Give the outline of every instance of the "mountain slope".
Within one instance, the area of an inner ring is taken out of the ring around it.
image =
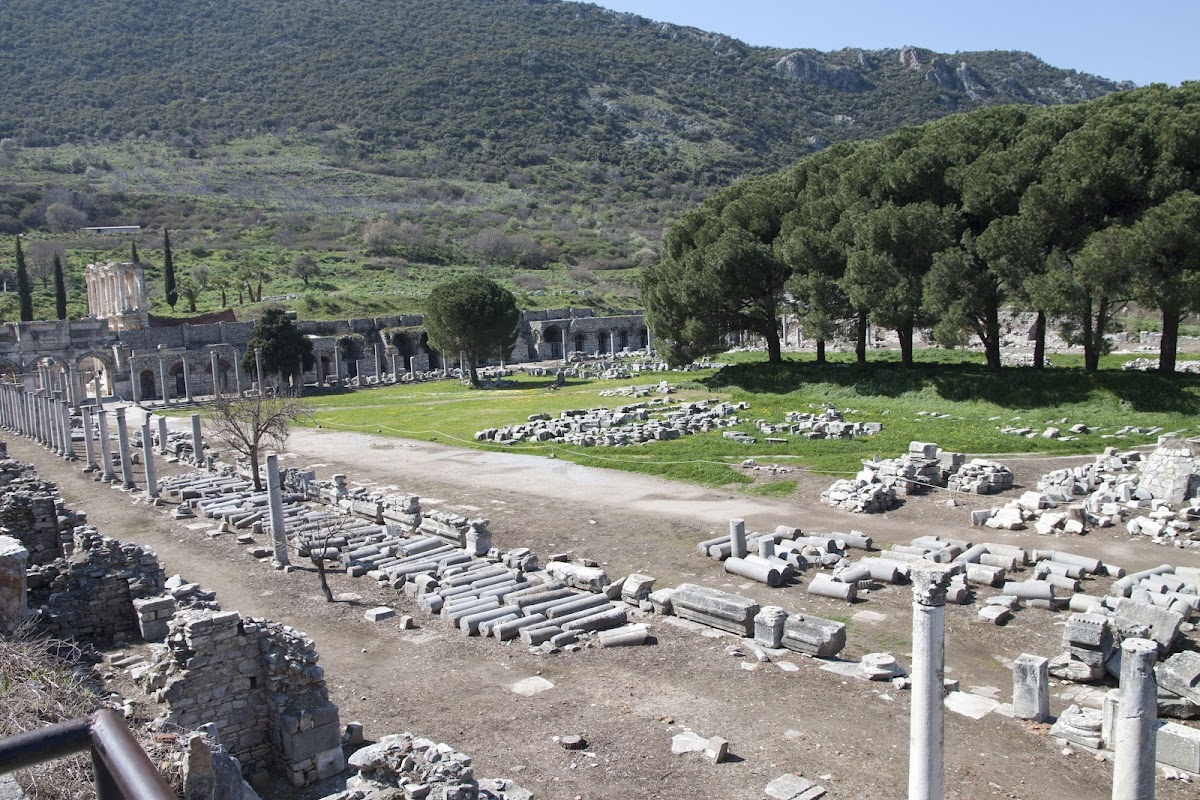
[[[0,135],[33,146],[143,135],[186,146],[202,146],[217,137],[286,130],[338,132],[356,157],[371,158],[391,150],[422,150],[484,173],[563,157],[612,166],[645,188],[656,175],[702,187],[725,184],[736,174],[783,166],[830,141],[874,135],[989,102],[1074,102],[1121,88],[1113,82],[1051,67],[1028,54],[991,52],[944,56],[917,49],[824,53],[750,47],[733,39],[573,2],[503,0],[112,0],[8,0],[0,22],[0,80],[9,95],[0,108]]]

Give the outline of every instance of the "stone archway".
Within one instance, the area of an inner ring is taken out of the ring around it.
[[[100,378],[100,391],[105,397],[115,394],[114,382],[116,374],[115,367],[112,359],[109,355],[99,351],[89,351],[77,356],[74,360],[84,396],[95,396],[95,378]]]
[[[584,333],[578,331],[574,338],[574,352],[582,353],[586,352],[586,337]]]
[[[558,360],[563,358],[563,333],[561,328],[557,325],[550,325],[542,331],[543,339],[548,347],[550,359]]]

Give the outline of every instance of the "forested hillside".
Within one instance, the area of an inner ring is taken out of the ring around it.
[[[215,275],[249,250],[280,268],[269,270],[268,292],[307,292],[311,285],[288,281],[286,265],[306,250],[339,254],[325,266],[325,292],[346,290],[361,268],[398,269],[421,291],[424,268],[481,267],[539,271],[516,285],[533,292],[595,289],[589,302],[629,303],[632,283],[616,275],[652,261],[663,226],[716,190],[743,176],[771,172],[840,140],[869,138],[960,110],[1005,103],[1058,104],[1105,95],[1121,85],[1047,65],[1029,54],[1005,52],[938,54],[914,48],[826,53],[752,47],[726,37],[573,2],[514,0],[6,0],[0,20],[0,233],[65,234],[83,225],[130,223],[179,231],[178,241]],[[337,315],[376,307],[359,301],[326,308],[318,295],[306,313]],[[215,305],[217,296],[201,292],[200,309]]]

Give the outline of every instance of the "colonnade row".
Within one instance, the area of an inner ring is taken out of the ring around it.
[[[945,602],[950,579],[962,566],[957,564],[933,565],[911,570],[913,609],[908,800],[944,800],[945,712]],[[1129,637],[1122,642],[1118,708],[1114,723],[1112,800],[1153,800],[1155,793],[1157,711],[1157,682],[1154,670],[1159,648],[1153,640]],[[1022,655],[1014,672],[1014,710],[1017,716],[1043,722],[1048,718],[1049,682],[1046,659]],[[1029,713],[1023,713],[1017,696],[1033,694],[1038,697]],[[1023,668],[1023,662],[1036,664],[1035,673]]]

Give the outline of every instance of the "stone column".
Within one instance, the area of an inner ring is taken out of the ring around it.
[[[272,542],[274,553],[274,565],[278,568],[289,564],[285,526],[283,513],[282,494],[277,453],[271,453],[266,456],[266,464],[269,498],[269,513]]]
[[[95,398],[95,404],[97,408],[103,408],[102,385],[99,375],[97,373],[93,379]]]
[[[565,365],[569,364],[568,337],[567,328],[565,325],[561,330],[563,357],[563,364]]]
[[[1049,690],[1048,659],[1028,654],[1022,654],[1014,661],[1013,672],[1013,701],[1014,717],[1043,723],[1049,719]]]
[[[192,392],[191,386],[190,371],[186,353],[181,354],[182,370],[184,379],[185,393],[186,398],[189,403],[194,402]]]
[[[321,353],[318,351],[314,351],[314,355],[315,359],[314,364],[314,372],[316,380],[316,386],[319,388],[323,386],[325,382],[325,376],[323,373],[323,367],[321,357]]]
[[[28,615],[26,575],[28,558],[28,551],[16,537],[0,536],[0,632],[8,632],[14,630]]]
[[[415,381],[416,377],[415,364],[415,357],[411,357],[408,359],[409,373],[410,379]]]
[[[157,424],[159,436],[159,453],[165,456],[169,454],[167,420],[165,416],[160,416],[157,420]]]
[[[62,454],[65,459],[71,461],[77,460],[77,456],[75,452],[73,441],[71,421],[71,405],[67,400],[61,400],[58,405],[58,409],[62,427],[62,446],[63,450]]]
[[[391,360],[392,374],[393,382],[398,383],[399,381],[399,373],[397,365],[397,360],[398,352],[393,351],[390,356]]]
[[[212,392],[214,400],[220,401],[221,395],[219,373],[219,358],[218,354],[215,350],[210,352],[210,360],[212,376]]]
[[[1157,720],[1157,684],[1154,669],[1158,655],[1157,644],[1152,640],[1133,638],[1122,641],[1121,648],[1120,699],[1115,722],[1114,762],[1112,800],[1152,800],[1155,796],[1155,771]]]
[[[73,410],[78,410],[80,405],[80,397],[82,393],[80,383],[80,378],[76,364],[70,364],[68,367],[67,382],[67,392],[70,403]]]
[[[255,348],[255,357],[258,386],[258,393],[260,398],[265,396],[264,373],[262,358],[262,352],[261,348]]]
[[[355,362],[356,370],[355,385],[360,387],[364,385],[362,368],[362,359],[356,359]]]
[[[146,496],[148,500],[156,500],[158,496],[154,460],[154,450],[152,442],[150,420],[148,414],[142,425],[143,452],[146,486]]]
[[[333,349],[334,369],[334,375],[332,380],[336,385],[341,386],[341,380],[342,374],[340,348],[335,344]]]
[[[959,568],[943,569],[913,569],[910,576],[913,588],[913,615],[909,777],[908,800],[942,800],[944,793],[944,626],[946,592],[951,575]]]
[[[113,471],[110,447],[109,431],[107,421],[107,410],[101,409],[97,412],[98,420],[98,432],[100,445],[101,467],[104,481],[111,483],[116,481]],[[117,413],[122,413],[119,409]]]
[[[97,470],[97,466],[95,458],[95,450],[92,435],[92,419],[91,408],[87,406],[83,406],[81,410],[83,430],[84,432],[84,446],[86,463],[83,471],[90,474]]]
[[[167,375],[165,367],[165,360],[160,357],[159,362],[159,367],[161,387],[162,400],[165,405],[168,401],[169,395],[167,381]]]
[[[745,532],[745,524],[743,519],[731,519],[729,525],[731,540],[731,557],[738,558],[745,558],[747,554],[747,546]]]
[[[44,414],[49,436],[50,444],[54,453],[58,455],[63,455],[63,448],[61,439],[62,433],[61,419],[57,407],[59,401],[57,391],[52,396],[43,398]]]
[[[142,401],[140,389],[140,380],[136,369],[131,358],[130,365],[130,377],[131,395],[135,404],[140,404]]]
[[[203,457],[204,449],[202,436],[201,417],[199,414],[193,414],[191,420],[194,459],[197,465],[203,464]]]
[[[131,456],[126,417],[123,409],[118,409],[116,416],[122,475],[122,483],[124,488],[131,489],[135,488],[132,466]]]
[[[377,342],[374,345],[374,353],[375,371],[376,383],[378,384],[382,383],[383,367],[383,360],[382,345]]]

